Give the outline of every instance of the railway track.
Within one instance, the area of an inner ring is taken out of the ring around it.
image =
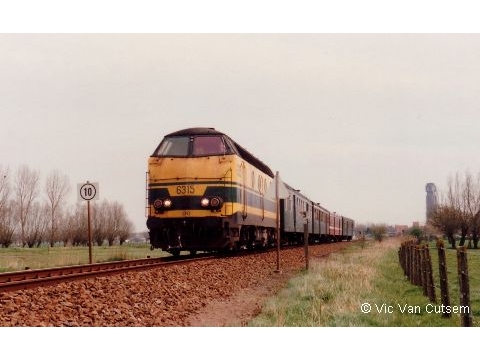
[[[110,262],[71,266],[20,271],[0,273],[0,292],[30,289],[35,287],[42,286],[51,285],[63,282],[77,280],[105,275],[110,275],[123,272],[137,270],[144,270],[156,267],[168,266],[213,258],[215,256],[208,254],[193,257],[175,258],[168,258],[162,257],[132,260]]]
[[[203,325],[194,321],[193,314],[203,313],[210,320],[204,324],[214,326],[233,325],[239,323],[263,301],[266,294],[272,294],[286,283],[287,278],[304,268],[304,252],[302,248],[291,248],[281,252],[281,276],[275,270],[275,254],[267,251],[254,254],[248,252],[234,256],[220,256],[218,260],[189,259],[190,263],[183,261],[184,265],[155,268],[145,271],[126,271],[113,276],[94,274],[92,279],[73,281],[64,280],[55,286],[37,287],[22,291],[0,291],[0,327],[35,326],[163,326],[192,326]],[[309,255],[311,259],[344,249],[348,244],[337,243],[311,247]],[[167,257],[168,264],[175,264],[176,258]],[[236,322],[222,323],[223,319],[229,318]],[[249,301],[245,302],[245,291],[248,291]],[[209,311],[205,308],[214,305]]]
[[[79,280],[99,276],[116,274],[129,271],[150,269],[151,268],[168,266],[216,258],[220,258],[242,256],[248,256],[260,252],[274,252],[275,248],[270,248],[252,252],[245,251],[229,254],[216,254],[206,253],[177,257],[158,257],[150,258],[99,263],[60,267],[9,272],[0,273],[0,292],[23,290],[43,286],[51,285],[63,282]],[[282,250],[297,246],[282,246]]]

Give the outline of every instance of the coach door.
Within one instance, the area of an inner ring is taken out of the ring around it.
[[[293,214],[294,232],[298,231],[297,230],[296,228],[297,216],[297,198],[294,194],[293,197]]]

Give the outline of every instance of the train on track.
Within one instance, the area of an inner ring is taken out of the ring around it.
[[[212,128],[190,128],[171,133],[165,136],[148,160],[148,169],[146,179],[146,209],[151,249],[159,248],[178,256],[182,250],[193,254],[199,251],[217,251],[274,246],[277,242],[277,212],[280,237],[282,243],[302,242],[304,237],[304,224],[308,223],[309,242],[352,240],[354,228],[354,220],[329,211],[291,186],[282,182],[283,189],[288,192],[278,203],[278,213],[276,197],[269,196],[271,186],[275,186],[274,174],[268,166],[227,135]]]

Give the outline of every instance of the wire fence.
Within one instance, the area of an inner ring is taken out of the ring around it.
[[[436,287],[434,281],[430,251],[430,246],[425,243],[420,243],[415,239],[411,239],[403,241],[398,251],[399,261],[405,275],[412,284],[422,287],[424,295],[433,303],[437,303]],[[469,327],[473,326],[473,322],[470,301],[470,296],[467,255],[467,246],[461,246],[457,248],[457,270],[459,286],[461,315],[461,325],[465,327]],[[440,240],[436,244],[438,254],[438,258],[440,290],[440,301],[443,309],[450,309],[451,305],[447,272],[447,264],[445,252],[444,242]],[[442,317],[451,317],[451,311],[442,311]]]

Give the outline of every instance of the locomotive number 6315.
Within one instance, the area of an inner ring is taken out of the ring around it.
[[[192,185],[182,185],[176,187],[176,194],[179,195],[195,194],[195,187]]]

